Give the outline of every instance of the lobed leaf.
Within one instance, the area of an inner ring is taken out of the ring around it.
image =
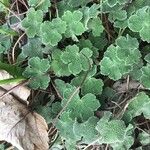
[[[42,1],[36,0],[28,0],[28,2],[29,6],[33,7],[39,10],[42,10],[44,12],[48,12],[48,8],[51,6],[51,2],[48,0],[40,0]]]
[[[100,133],[99,142],[99,143],[103,144],[102,143],[110,144],[113,147],[118,147],[118,146],[122,147],[126,147],[129,143],[131,144],[128,146],[129,147],[133,144],[133,140],[132,139],[132,143],[130,143],[130,141],[127,140],[127,138],[131,138],[131,132],[129,135],[129,131],[133,128],[132,127],[130,124],[127,128],[126,126],[124,122],[125,121],[119,120],[113,120],[115,119],[110,120],[111,114],[110,112],[105,112],[103,117],[98,121],[96,128],[99,133]]]
[[[144,41],[150,42],[150,37],[149,30],[150,26],[149,19],[150,11],[150,7],[148,6],[146,6],[136,11],[136,13],[131,16],[130,17],[128,21],[128,27],[134,32],[139,32],[141,39]],[[142,19],[142,23],[141,21]]]
[[[100,36],[104,29],[103,24],[102,26],[102,21],[98,18],[93,18],[88,24],[89,29],[92,29],[93,36],[97,37]]]
[[[138,49],[138,41],[134,38],[133,38],[128,35],[126,37],[120,36],[116,41],[116,46],[112,45],[109,46],[106,51],[103,58],[100,63],[100,65],[101,73],[104,75],[108,75],[111,79],[116,80],[120,79],[122,76],[132,71],[132,67],[139,62],[141,55],[139,50]]]
[[[83,14],[83,20],[85,28],[88,29],[88,23],[90,19],[95,18],[97,17],[100,12],[98,9],[100,8],[100,6],[96,4],[94,4],[90,7],[83,7],[80,9]]]
[[[52,60],[51,67],[54,72],[57,76],[67,76],[71,75],[71,74],[68,68],[68,65],[63,63],[61,59],[61,55],[64,53],[58,49],[57,49],[53,51],[52,54]]]
[[[79,0],[73,1],[75,0],[69,0],[68,4],[72,7],[76,7],[83,6],[89,3],[91,0]]]
[[[11,40],[9,36],[5,36],[0,34],[0,54],[5,53],[7,53],[11,46]]]
[[[72,98],[66,109],[66,110],[70,112],[70,117],[73,119],[77,118],[77,119],[86,121],[88,118],[93,116],[94,115],[94,111],[98,109],[100,107],[100,103],[99,102],[96,98],[96,96],[90,93],[89,93],[85,95],[81,98],[80,98],[78,93],[76,93]],[[61,103],[61,104],[63,108],[66,104],[68,100],[73,93],[76,89],[75,87],[71,85],[66,83],[66,85],[63,81],[59,80],[56,80],[56,87],[57,89],[60,93],[63,99]]]
[[[97,70],[96,69],[95,67],[94,69],[89,72],[81,88],[81,93],[84,95],[88,93],[92,93],[93,94],[98,95],[102,93],[103,83],[104,82],[100,79],[97,79],[93,76],[95,75]],[[71,84],[76,86],[80,86],[80,85],[82,82],[85,76],[85,73],[83,73],[73,79],[71,82]]]
[[[48,87],[50,80],[50,78],[48,74],[46,74],[48,70],[50,67],[49,60],[47,59],[41,59],[37,57],[34,57],[30,59],[29,58],[28,65],[23,73],[23,76],[27,77],[25,78],[30,78],[30,84],[29,84],[31,88],[36,89],[40,88],[42,89],[46,89]]]
[[[141,72],[140,81],[143,85],[145,88],[150,89],[150,65],[148,62],[147,65],[142,67],[140,70]]]
[[[79,47],[76,45],[70,45],[68,46],[67,46],[65,50],[62,54],[61,57],[60,57],[63,63],[68,65],[69,72],[75,75],[80,73],[82,71],[86,71],[88,70],[90,66],[89,62],[93,63],[91,62],[93,61],[89,58],[92,56],[92,51],[88,48],[83,48],[79,53]]]
[[[139,133],[138,138],[141,144],[144,146],[144,145],[148,145],[150,142],[150,137],[149,133],[144,131],[145,132]]]
[[[145,117],[146,118],[150,118],[150,109],[149,111],[150,103],[150,98],[143,92],[138,93],[134,98],[132,98],[128,106],[128,108],[124,115],[124,119],[129,122],[135,117],[141,115],[142,113]]]
[[[22,20],[21,24],[22,26],[25,30],[25,31],[29,38],[32,38],[36,36],[34,35],[39,35],[39,30],[41,23],[42,25],[43,17],[43,12],[41,10],[37,10],[37,12],[34,8],[30,8],[27,13],[27,16]]]
[[[80,99],[79,97],[77,98],[78,97],[73,98],[73,99],[69,104],[67,108],[68,111],[70,111],[70,117],[74,119],[77,118],[81,120],[85,120],[84,121],[86,120],[94,115],[94,111],[96,111],[100,106],[100,104],[96,98],[96,96],[90,93],[87,94]],[[67,103],[67,99],[64,99],[63,102],[64,105],[66,101]],[[71,96],[71,93],[70,94]]]
[[[41,24],[40,29],[42,41],[45,45],[49,45],[56,46],[58,43],[62,38],[62,34],[65,33],[66,29],[66,22],[65,22],[60,18],[56,18],[54,19],[50,22],[51,21],[45,21],[45,22]]]
[[[30,38],[32,39],[28,39],[27,45],[26,43],[23,47],[22,45],[22,51],[18,57],[18,60],[23,60],[28,57],[28,59],[34,57],[36,57],[43,58],[43,54],[48,52],[49,51],[49,47],[44,46],[39,38]]]
[[[77,10],[73,12],[69,11],[65,11],[62,17],[62,20],[66,22],[67,26],[67,29],[65,35],[67,37],[72,37],[73,40],[78,41],[76,36],[80,35],[85,32],[85,28],[82,22],[81,21],[81,20],[83,16],[82,12],[78,10]]]
[[[98,132],[96,131],[95,126],[98,120],[96,117],[92,117],[87,120],[87,121],[83,123],[79,123],[75,120],[72,120],[69,116],[69,112],[64,112],[61,116],[61,117],[56,125],[59,131],[62,138],[63,139],[66,141],[65,144],[65,146],[70,148],[70,147],[74,150],[76,149],[76,141],[82,140],[81,142],[84,143],[88,144],[89,143],[96,139],[97,137]]]

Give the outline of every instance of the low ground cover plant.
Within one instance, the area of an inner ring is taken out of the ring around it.
[[[144,149],[146,150],[150,149],[150,4],[149,0],[40,0],[11,0],[0,0],[0,70],[5,70],[11,77],[8,79],[0,79],[0,87],[10,84],[15,83],[20,86],[25,83],[31,91],[30,97],[28,99],[28,107],[41,115],[45,119],[48,126],[49,142],[49,149],[54,150],[89,150],[87,149],[122,150],[135,149],[140,150]],[[9,146],[5,143],[1,143],[0,149],[3,150]],[[3,115],[0,111],[0,118]],[[26,150],[30,149],[22,147]]]

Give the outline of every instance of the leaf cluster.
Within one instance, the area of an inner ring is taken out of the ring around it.
[[[0,3],[0,13],[3,12],[0,16],[1,21],[0,24],[0,68],[11,74],[12,78],[0,81],[0,85],[15,81],[19,83],[23,80],[27,80],[29,88],[33,89],[31,104],[46,120],[49,125],[52,123],[59,135],[50,145],[50,149],[65,149],[69,150],[84,149],[91,149],[96,145],[98,149],[128,150],[132,147],[136,149],[150,144],[150,141],[144,139],[149,138],[150,106],[150,26],[150,11],[149,0],[74,0],[63,0],[59,1],[53,0],[28,0],[27,3],[19,1],[14,3],[2,0]],[[142,119],[143,125],[138,124]],[[138,146],[134,144],[138,142]],[[3,144],[0,148],[3,149]]]

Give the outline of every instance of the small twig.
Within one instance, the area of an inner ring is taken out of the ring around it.
[[[109,146],[109,144],[106,144],[105,150],[107,150]]]
[[[14,45],[12,49],[12,60],[14,64],[15,62],[15,49],[17,45],[21,39],[26,33],[23,33],[18,39]]]
[[[52,80],[51,79],[51,83],[59,98],[62,100],[63,98],[57,89]]]
[[[136,125],[135,124],[135,128],[137,128],[139,130],[148,134],[150,134],[150,133],[147,132]]]
[[[17,13],[19,14],[20,13],[18,5],[18,0],[16,0],[16,5]]]
[[[24,1],[25,0],[19,0],[19,2],[23,4],[26,8],[28,11],[29,8]]]
[[[71,101],[75,94],[77,94],[78,90],[79,92],[80,86],[77,88],[76,89],[71,95],[65,105],[55,118],[53,122],[54,126],[55,125],[59,117],[67,107],[68,105]]]
[[[81,83],[76,89],[70,96],[68,99],[68,100],[65,105],[55,118],[53,121],[54,126],[55,125],[59,117],[68,106],[68,105],[71,101],[75,94],[77,94],[77,93],[80,89],[85,81],[89,72],[91,68],[91,64],[89,58],[88,60],[87,56],[82,53],[84,57],[85,56],[87,59],[89,64],[89,68],[84,77]]]
[[[8,95],[9,94],[10,94],[14,97],[16,97],[14,98],[23,104],[26,105],[28,104],[23,100],[21,99],[16,95],[12,93],[13,91],[14,90],[18,88],[20,86],[21,86],[25,85],[29,82],[26,80],[13,87],[9,90],[8,91],[4,88],[0,86],[0,89],[4,91],[5,93],[0,96],[0,100],[1,99]]]
[[[127,79],[127,84],[126,89],[128,92],[129,88],[130,76],[128,74]]]
[[[96,139],[96,140],[87,145],[83,150],[87,150],[89,147],[93,145],[101,139]]]
[[[5,5],[1,0],[0,3],[10,12],[21,22],[21,19],[12,11],[7,7]]]

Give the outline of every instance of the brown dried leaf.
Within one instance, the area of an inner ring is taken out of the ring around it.
[[[47,130],[48,128],[46,123],[43,117],[36,113],[29,110],[27,106],[21,103],[17,100],[17,98],[10,94],[8,94],[0,99],[0,141],[6,141],[10,143],[16,147],[20,150],[48,150],[48,135]],[[26,97],[27,100],[27,94],[29,97],[29,92],[28,94],[24,91],[23,91],[25,87],[23,87],[19,93],[22,97]],[[4,94],[5,92],[6,86],[5,88],[1,86],[0,89],[0,96]],[[15,92],[16,88],[12,93],[17,94]]]
[[[25,101],[27,101],[27,97],[28,98],[30,94],[30,90],[26,87],[24,86],[20,86],[18,87],[14,90],[11,92],[13,93],[21,99]],[[1,70],[0,70],[0,80],[2,80],[11,78],[13,77],[6,72],[7,71]],[[7,90],[9,90],[17,85],[17,83],[13,83],[5,85],[0,85],[1,87]]]

